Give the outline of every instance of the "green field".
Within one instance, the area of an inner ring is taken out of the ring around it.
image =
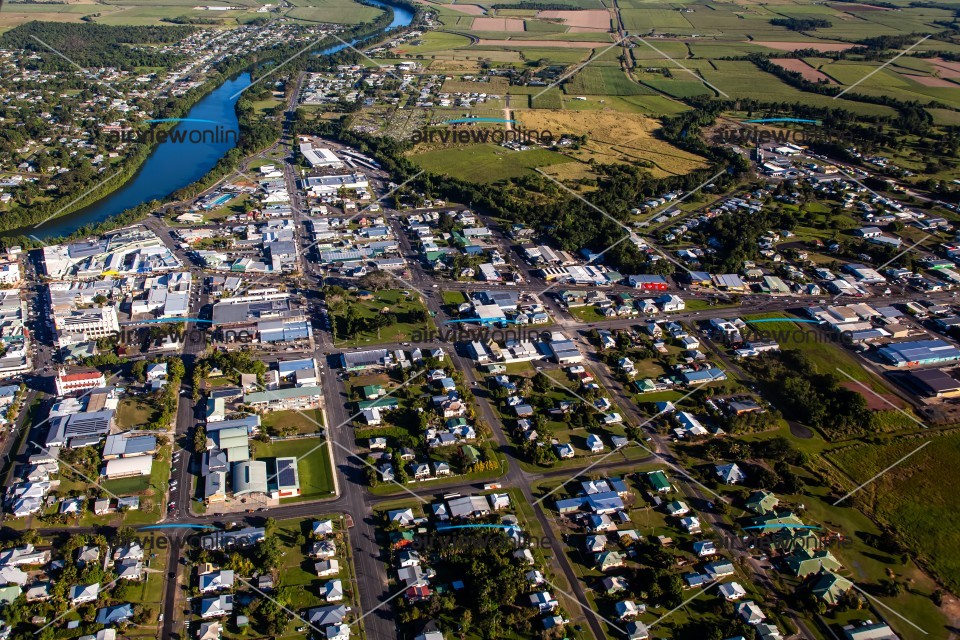
[[[269,434],[280,428],[294,429],[296,434],[308,434],[317,433],[323,427],[323,413],[318,409],[305,411],[297,411],[293,410],[268,412],[262,416],[262,426]]]
[[[565,163],[574,161],[559,154],[543,149],[533,149],[526,151],[514,151],[490,144],[459,148],[444,149],[411,155],[411,159],[422,168],[433,173],[443,174],[462,179],[488,183],[529,174],[535,168]]]
[[[331,316],[337,327],[336,342],[338,346],[358,346],[382,343],[390,343],[409,340],[416,334],[424,335],[433,324],[429,318],[425,321],[418,321],[414,314],[421,313],[426,315],[426,309],[416,293],[410,290],[406,296],[403,290],[384,290],[371,293],[369,299],[360,299],[357,295],[349,294],[342,307],[335,308],[331,307]],[[364,330],[348,336],[345,317],[351,307],[356,310],[360,318],[367,319],[374,318],[385,311],[396,316],[396,320],[378,330]]]
[[[654,94],[652,90],[636,83],[626,76],[622,70],[617,67],[603,66],[588,66],[577,73],[563,85],[564,92],[569,95],[580,95],[578,94],[612,96]]]
[[[931,444],[898,464],[855,495],[855,505],[863,507],[896,530],[905,546],[919,555],[953,591],[960,589],[960,556],[955,552],[960,546],[960,511],[957,507],[957,497],[960,493],[960,476],[956,472],[956,462],[960,457],[960,434],[956,432],[932,438]],[[827,457],[851,478],[851,489],[911,453],[928,440],[917,436],[884,441],[881,445],[860,444],[829,453]]]
[[[286,15],[290,18],[300,21],[307,22],[349,24],[357,24],[374,20],[382,11],[375,7],[363,5],[352,0],[292,0],[291,4],[295,6]]]
[[[119,402],[115,418],[118,427],[122,430],[127,430],[136,427],[144,428],[159,412],[147,401],[141,397],[128,397]]]

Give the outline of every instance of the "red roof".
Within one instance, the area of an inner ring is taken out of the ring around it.
[[[66,382],[88,380],[96,380],[103,376],[99,371],[95,372],[75,373],[60,376],[60,381]]]

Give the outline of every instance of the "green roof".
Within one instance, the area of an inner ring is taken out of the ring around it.
[[[361,392],[364,397],[365,398],[369,399],[373,397],[376,397],[383,393],[384,389],[381,385],[367,385],[362,387]]]
[[[842,566],[828,550],[821,550],[814,552],[808,550],[804,548],[800,548],[793,554],[785,559],[785,563],[792,573],[799,577],[804,577],[824,570],[833,571],[838,569]]]
[[[661,469],[656,471],[647,473],[647,477],[652,486],[659,491],[671,488],[671,486],[665,474]]]
[[[773,511],[779,503],[778,498],[770,492],[761,490],[757,491],[750,495],[745,504],[747,508],[756,513],[761,514],[767,513]]]
[[[318,386],[304,386],[256,392],[244,395],[244,404],[257,404],[308,396],[322,395],[322,389]]]
[[[462,453],[469,463],[473,464],[479,460],[481,456],[480,452],[473,446],[468,444],[462,446],[461,449]]]
[[[852,583],[850,580],[831,572],[825,571],[818,579],[810,591],[816,596],[828,604],[833,605],[837,604],[841,596],[852,588]]]
[[[382,408],[395,408],[399,406],[399,401],[394,397],[383,397],[372,400],[362,401],[358,403],[358,409],[365,409],[377,407]]]

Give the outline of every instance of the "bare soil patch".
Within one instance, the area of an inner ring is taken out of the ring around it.
[[[807,80],[813,82],[826,82],[830,84],[837,84],[825,74],[809,65],[805,61],[797,59],[777,59],[771,61],[785,69],[799,73]]]
[[[585,30],[601,30],[606,31],[610,29],[611,23],[611,17],[609,12],[605,10],[576,10],[572,11],[560,10],[545,10],[538,13],[538,18],[553,19],[558,19],[568,26],[579,28]]]
[[[947,79],[943,78],[928,76],[904,74],[900,74],[926,87],[937,87],[958,88],[957,84]]]
[[[473,21],[471,29],[475,31],[491,31],[514,32],[524,32],[524,20],[516,18],[476,17]]]

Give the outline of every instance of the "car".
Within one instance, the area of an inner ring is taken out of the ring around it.
[[[164,614],[162,613],[160,613],[158,618],[158,622],[163,622],[164,618]]]

